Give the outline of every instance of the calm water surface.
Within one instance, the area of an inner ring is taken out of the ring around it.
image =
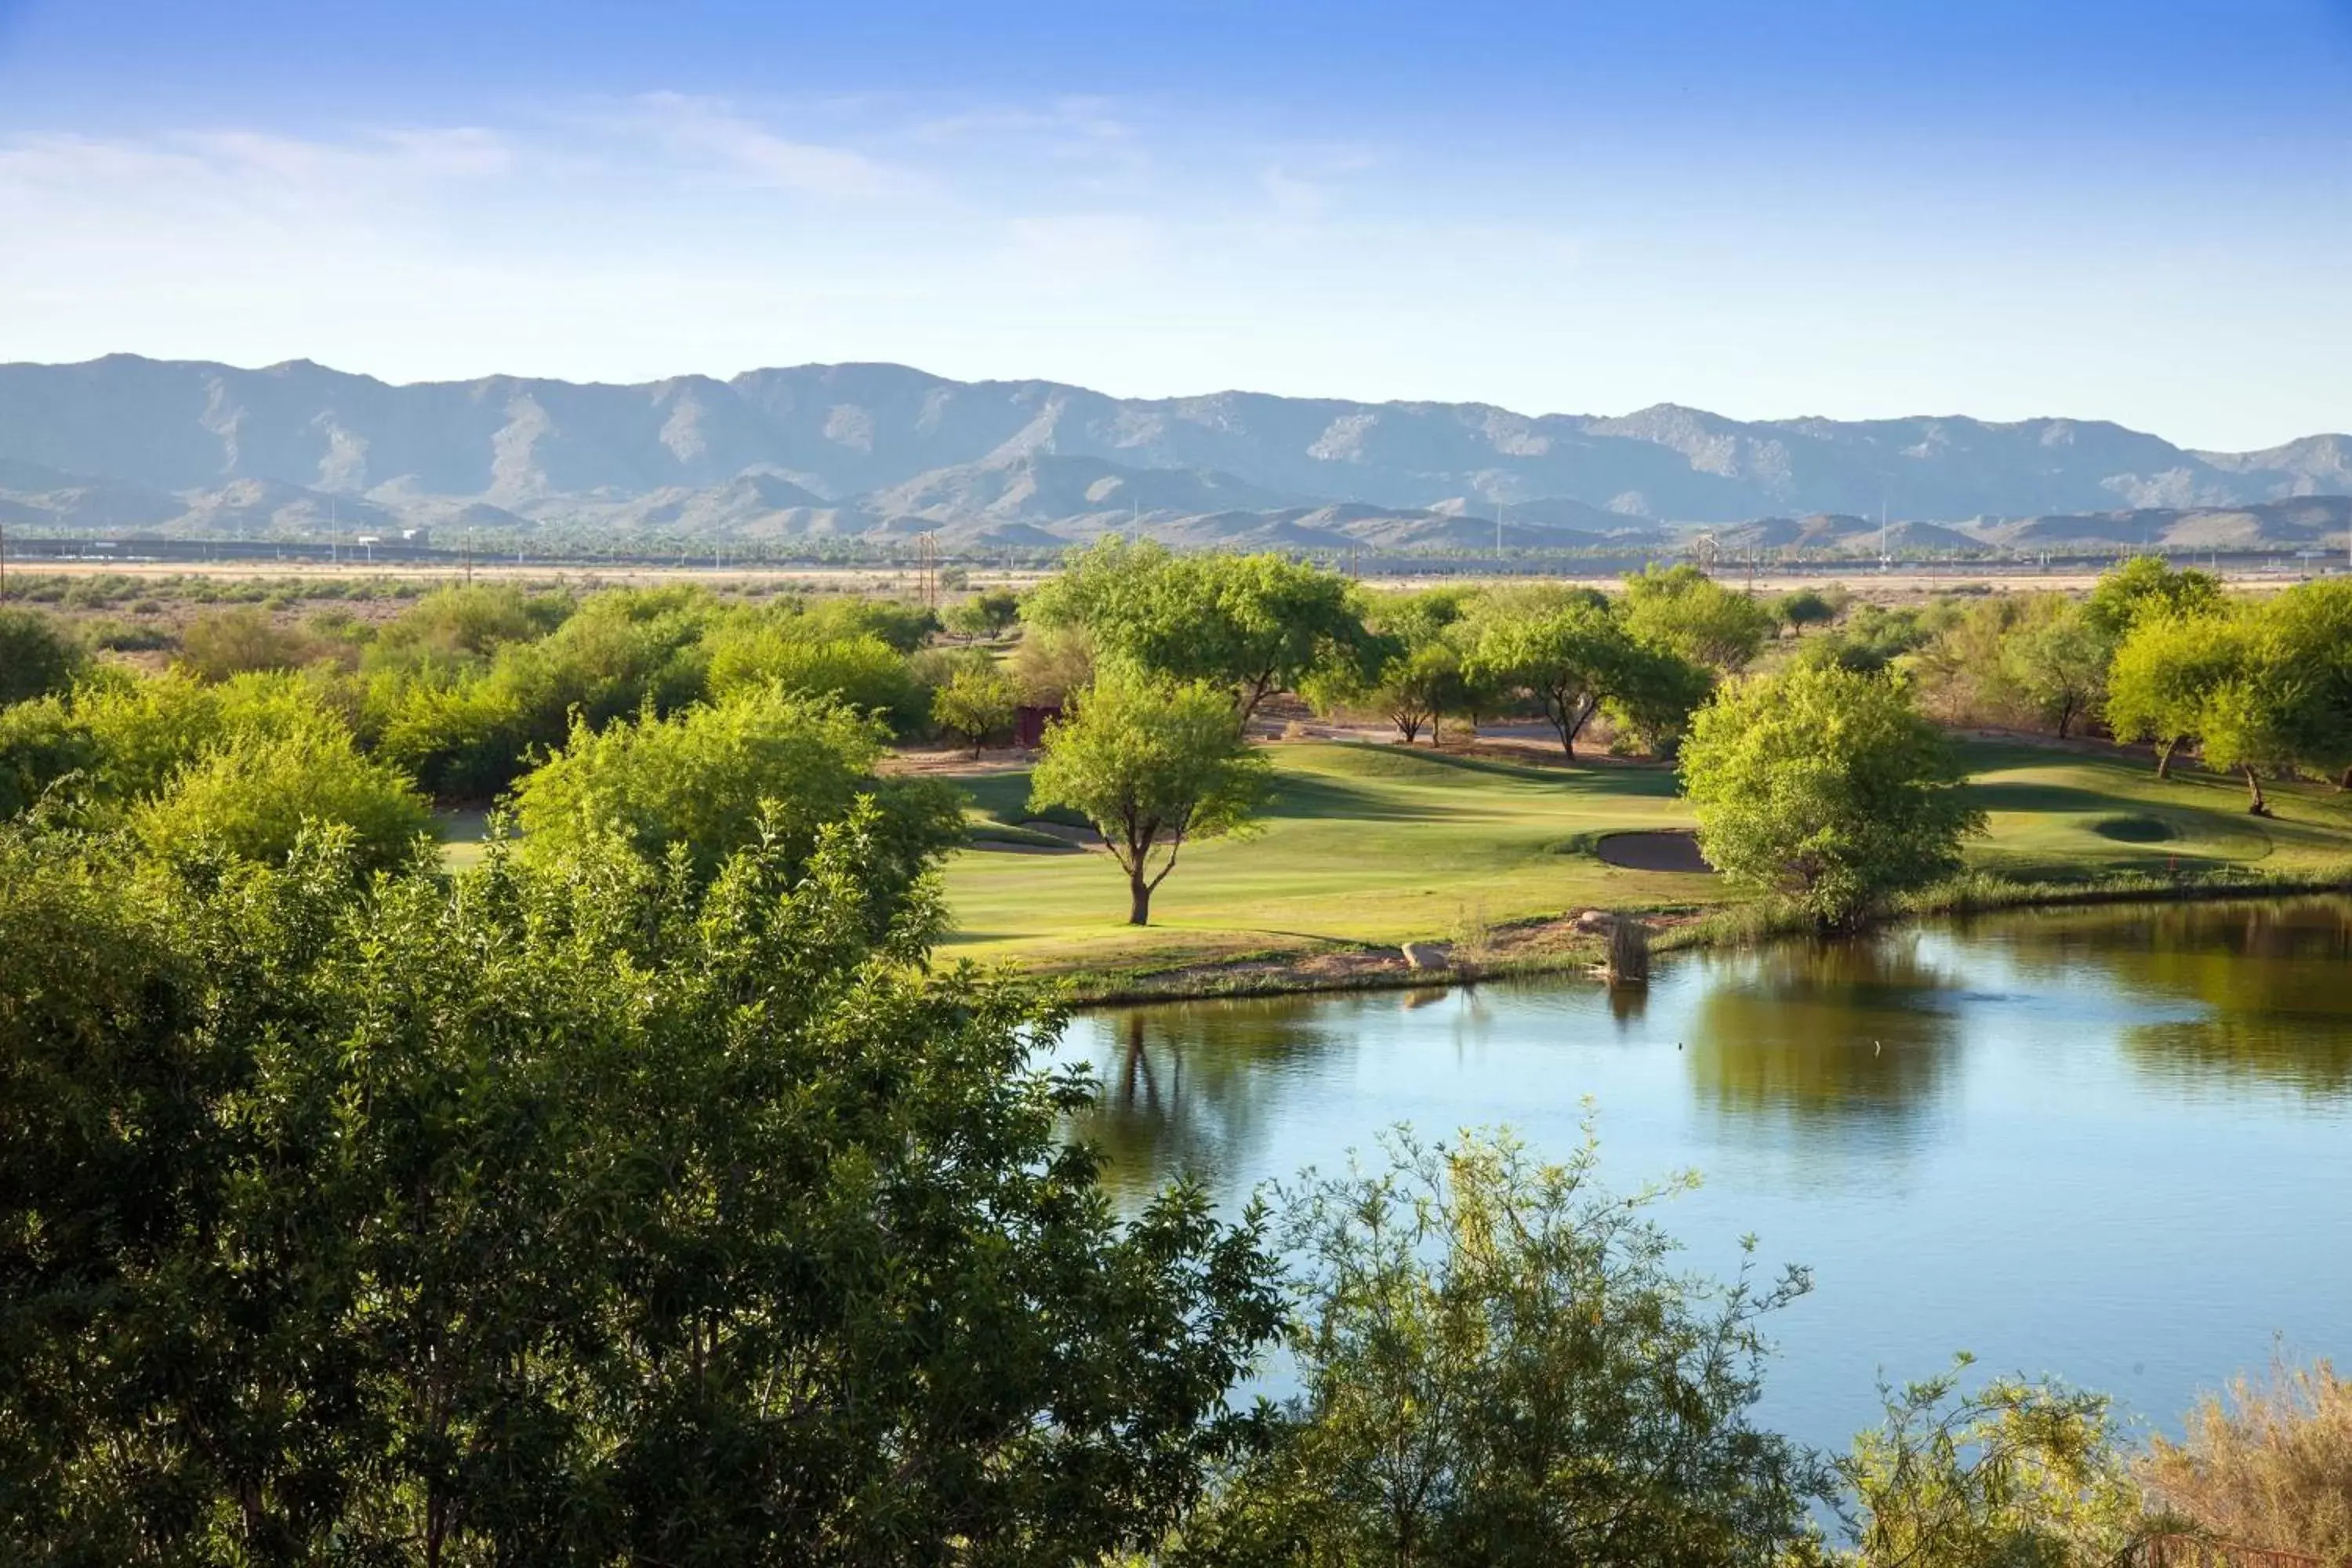
[[[1875,1379],[1925,1376],[1967,1348],[1989,1369],[2053,1374],[2113,1393],[2130,1413],[2170,1428],[2194,1394],[2284,1349],[2352,1363],[2352,900],[2030,913],[1915,928],[1857,942],[1674,960],[1642,994],[1574,980],[1438,992],[1193,1004],[1086,1015],[1072,1025],[1063,1053],[1094,1063],[1108,1093],[1083,1130],[1111,1151],[1115,1180],[1131,1194],[1190,1168],[1235,1206],[1264,1179],[1338,1167],[1398,1121],[1430,1134],[1507,1122],[1539,1149],[1570,1149],[1590,1100],[1612,1186],[1695,1168],[1706,1185],[1662,1212],[1696,1265],[1719,1273],[1736,1262],[1736,1237],[1753,1231],[1762,1262],[1810,1264],[1817,1289],[1780,1319],[1768,1414],[1806,1441],[1834,1443],[1874,1415]]]

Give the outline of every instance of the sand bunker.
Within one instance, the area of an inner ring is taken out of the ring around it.
[[[1619,868],[1653,871],[1706,873],[1714,869],[1701,855],[1694,835],[1685,831],[1641,831],[1609,834],[1599,840],[1594,852],[1602,862]]]

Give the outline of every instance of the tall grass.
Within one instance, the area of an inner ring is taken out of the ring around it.
[[[2208,1396],[2191,1412],[2183,1442],[2156,1438],[2137,1467],[2138,1479],[2153,1502],[2189,1520],[2216,1539],[2272,1550],[2305,1552],[2332,1563],[2352,1561],[2352,1385],[2323,1360],[2305,1369],[2276,1363],[2261,1381],[2240,1377],[2222,1394]]]

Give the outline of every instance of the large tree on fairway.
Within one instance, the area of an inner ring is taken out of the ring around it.
[[[1539,705],[1572,761],[1577,739],[1604,704],[1615,700],[1641,714],[1646,726],[1668,729],[1705,691],[1705,679],[1675,652],[1638,640],[1599,595],[1571,594],[1501,601],[1480,613],[1468,669],[1486,681],[1524,692]]]
[[[2148,615],[2136,622],[2117,649],[2107,674],[2106,719],[2112,732],[2120,740],[2153,743],[2158,778],[2168,778],[2175,751],[2201,733],[2211,692],[2242,663],[2243,648],[2238,627],[2231,618],[2218,615],[2192,616]]]
[[[1024,608],[1027,618],[1048,627],[1080,624],[1092,633],[1099,654],[1152,675],[1219,683],[1244,724],[1275,692],[1296,689],[1310,674],[1328,665],[1364,666],[1377,654],[1356,604],[1353,584],[1344,576],[1271,553],[1177,555],[1153,544],[1128,544],[1114,538],[1073,557],[1061,575],[1036,589]]]
[[[1087,1087],[1030,1065],[1058,1020],[1019,985],[926,961],[942,915],[929,889],[872,879],[874,813],[858,807],[801,854],[764,833],[705,877],[605,837],[528,862],[501,845],[463,877],[416,865],[371,884],[335,837],[310,838],[282,869],[249,865],[184,880],[137,868],[73,836],[0,831],[0,1559],[10,1563],[835,1565],[1089,1563],[1155,1542],[1248,1431],[1225,1397],[1278,1316],[1255,1222],[1221,1224],[1198,1189],[1176,1186],[1122,1221],[1097,1184],[1097,1155],[1058,1134]]]
[[[1949,742],[1913,707],[1907,689],[1896,680],[1827,666],[1799,668],[1776,679],[1748,679],[1725,688],[1696,716],[1679,757],[1683,785],[1698,818],[1701,847],[1708,860],[1727,875],[1796,899],[1827,926],[1852,924],[1888,894],[1931,881],[1958,868],[1962,838],[1984,829],[1984,816],[1964,800],[1964,772]]]
[[[1073,809],[1095,825],[1129,880],[1131,925],[1148,924],[1151,895],[1172,870],[1185,844],[1241,830],[1267,794],[1271,769],[1247,744],[1233,707],[1220,689],[1205,681],[1180,682],[1130,674],[1099,680],[1080,698],[1076,714],[1048,727],[1032,784],[1032,810]]]

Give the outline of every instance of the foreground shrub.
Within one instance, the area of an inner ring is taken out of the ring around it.
[[[306,837],[282,870],[249,866],[181,880],[54,836],[0,836],[0,1557],[11,1563],[1078,1563],[1156,1539],[1248,1432],[1223,1400],[1276,1314],[1255,1226],[1220,1224],[1201,1192],[1179,1185],[1122,1224],[1097,1186],[1096,1156],[1055,1136],[1083,1088],[1028,1068],[1035,1031],[1056,1022],[1012,984],[922,964],[941,917],[927,889],[877,888],[871,811],[829,829],[807,858],[787,862],[766,836],[702,886],[604,841],[539,870],[494,842],[483,868],[455,880],[413,866],[370,888],[340,834]]]
[[[2149,1527],[2118,1443],[2108,1400],[2097,1394],[2001,1377],[1964,1394],[1957,1373],[1885,1393],[1886,1414],[1880,1426],[1862,1434],[1835,1467],[1850,1523],[1851,1553],[1799,1556],[1799,1562],[1825,1561],[1868,1568],[2102,1568],[2126,1563]]]
[[[2138,1477],[2156,1500],[2221,1539],[2273,1550],[2300,1552],[2332,1562],[2352,1559],[2352,1386],[2323,1361],[2308,1368],[2273,1367],[2266,1380],[2236,1380],[2224,1395],[2206,1398],[2190,1415],[2185,1438],[2179,1444],[2158,1437],[2138,1468]]]
[[[1762,1320],[1809,1288],[1801,1271],[1759,1288],[1744,1276],[1726,1287],[1696,1282],[1673,1267],[1674,1247],[1647,1214],[1663,1190],[1625,1196],[1600,1191],[1591,1142],[1562,1165],[1539,1162],[1507,1136],[1425,1148],[1400,1134],[1388,1169],[1308,1183],[1285,1194],[1285,1235],[1301,1270],[1290,1343],[1302,1389],[1283,1413],[1276,1442],[1266,1455],[1240,1468],[1186,1539],[1183,1562],[1428,1565],[1486,1563],[1649,1565],[1775,1564],[1784,1550],[1809,1540],[1807,1504],[1826,1495],[1827,1476],[1801,1450],[1752,1422],[1765,1352]]]

